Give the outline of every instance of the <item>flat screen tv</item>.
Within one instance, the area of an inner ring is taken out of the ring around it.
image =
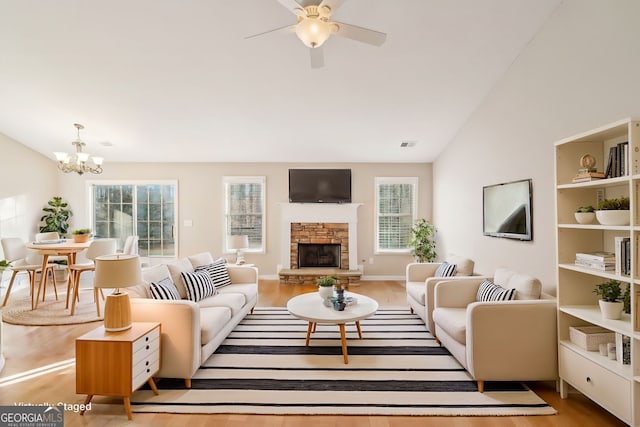
[[[532,219],[532,179],[516,181],[491,185],[483,187],[483,234],[487,236],[507,238],[521,240],[533,240]]]
[[[289,202],[296,203],[351,203],[351,169],[289,169]]]

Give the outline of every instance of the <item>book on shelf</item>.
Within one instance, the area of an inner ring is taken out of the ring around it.
[[[595,251],[593,252],[588,252],[576,253],[576,259],[587,260],[585,261],[615,262],[615,253],[602,251]]]
[[[605,171],[605,178],[613,178],[627,175],[628,171],[627,162],[628,164],[628,142],[623,142],[609,148],[609,154]]]
[[[635,297],[633,302],[635,306],[633,311],[635,316],[634,323],[634,328],[635,332],[640,331],[640,292],[636,292]]]
[[[575,261],[575,265],[588,268],[600,270],[605,271],[611,271],[615,270],[616,266],[615,262],[607,262],[591,261],[576,259]]]
[[[619,236],[614,237],[615,263],[615,273],[619,275],[630,275],[630,257],[631,253],[630,248],[630,238]]]
[[[616,332],[615,337],[616,361],[621,364],[626,365],[631,365],[631,360],[630,337]]]

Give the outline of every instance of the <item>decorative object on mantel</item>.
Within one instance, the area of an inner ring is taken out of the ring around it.
[[[582,206],[577,208],[574,215],[575,215],[576,221],[580,224],[591,224],[594,220],[596,216],[594,207],[590,205],[586,206]]]
[[[74,242],[79,243],[86,243],[89,239],[91,236],[91,229],[85,228],[83,229],[77,229],[72,232],[72,234]]]
[[[242,254],[242,250],[248,248],[249,244],[248,235],[230,235],[229,238],[229,249],[236,251],[236,264],[240,265],[245,263],[245,260]]]
[[[630,221],[629,212],[630,201],[629,197],[621,197],[617,198],[605,199],[599,202],[596,212],[596,217],[599,223],[603,225],[620,226],[628,225]]]
[[[111,332],[126,330],[132,327],[130,299],[126,292],[121,292],[120,289],[139,285],[143,285],[141,265],[139,257],[135,255],[116,254],[118,255],[109,255],[99,256],[94,259],[95,267],[94,288],[116,288],[115,292],[107,296],[104,309],[104,327],[106,331]],[[98,298],[97,293],[94,298]]]
[[[600,297],[599,303],[603,319],[609,319],[616,320],[621,318],[624,306],[622,298],[623,292],[621,282],[612,279],[608,281],[597,285],[596,286],[593,292]]]
[[[99,174],[103,172],[102,166],[103,158],[101,157],[92,156],[93,165],[86,163],[89,159],[90,154],[83,152],[83,147],[87,146],[80,138],[80,130],[85,128],[82,124],[75,123],[74,126],[77,130],[77,139],[71,142],[76,151],[74,155],[70,155],[65,152],[53,152],[58,162],[58,168],[65,173],[75,172],[81,175],[87,172],[95,174]]]
[[[411,253],[415,258],[417,262],[433,262],[437,258],[435,235],[437,230],[435,226],[422,218],[416,221],[411,230],[411,235],[409,245],[412,249]]]

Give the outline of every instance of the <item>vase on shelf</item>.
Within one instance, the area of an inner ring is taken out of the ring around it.
[[[600,299],[599,303],[602,316],[604,319],[617,320],[621,318],[624,306],[623,301],[610,302]]]

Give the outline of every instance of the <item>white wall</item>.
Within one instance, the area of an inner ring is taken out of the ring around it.
[[[524,52],[518,58],[434,164],[434,222],[439,227],[440,252],[453,252],[471,257],[476,261],[476,271],[489,274],[502,265],[540,277],[547,291],[555,286],[554,177],[554,141],[627,117],[640,118],[640,25],[640,0],[565,0]],[[482,186],[524,178],[533,178],[533,205],[534,241],[525,242],[482,236]]]
[[[25,241],[33,239],[38,230],[39,220],[43,213],[42,209],[52,197],[58,195],[57,169],[54,162],[0,133],[0,237],[19,237]],[[0,260],[4,258],[0,248]]]

